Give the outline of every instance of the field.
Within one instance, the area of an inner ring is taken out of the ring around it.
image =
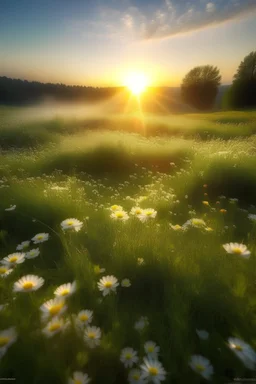
[[[255,199],[256,193],[256,112],[220,112],[206,114],[166,115],[117,114],[97,108],[70,107],[0,108],[0,259],[16,252],[26,253],[26,257],[13,263],[12,272],[0,270],[0,330],[16,327],[17,340],[5,350],[4,335],[0,333],[1,378],[16,378],[17,384],[65,384],[76,370],[87,373],[92,383],[105,384],[160,382],[152,370],[150,382],[128,377],[130,370],[120,359],[123,348],[130,347],[137,351],[133,368],[140,367],[146,354],[144,344],[151,339],[160,349],[158,357],[166,372],[165,383],[197,384],[206,382],[203,369],[192,370],[189,363],[192,355],[201,355],[210,360],[214,372],[207,378],[215,384],[239,382],[237,378],[253,379],[256,375],[249,363],[255,364],[255,356],[249,348],[244,362],[241,349],[230,347],[229,338],[239,338],[256,349],[256,215]],[[59,312],[42,310],[42,304],[55,297],[55,289],[63,283],[77,282],[73,294],[65,299],[65,306]],[[44,283],[37,291],[14,292],[14,283],[25,275],[35,275],[44,279]],[[105,276],[111,275],[119,281],[115,291],[104,296],[97,283]],[[101,328],[100,344],[93,348],[87,325]],[[231,242],[247,245],[250,255],[236,250],[230,254],[222,246]],[[81,221],[76,230],[62,228],[61,223],[70,217]],[[78,313],[82,310],[93,311],[92,321],[78,321]],[[42,242],[30,239],[41,233],[49,233],[49,238]],[[50,317],[60,313],[59,323],[51,328]],[[29,248],[17,250],[17,245],[29,240]],[[197,330],[206,330],[210,336],[199,337]],[[35,257],[28,251],[38,248],[40,253]],[[140,207],[142,211],[131,212],[133,207]],[[130,286],[125,286],[124,279],[130,279]],[[72,383],[81,384],[88,382],[77,380]],[[143,216],[143,210],[153,209]]]

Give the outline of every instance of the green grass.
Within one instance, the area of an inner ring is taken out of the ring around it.
[[[120,116],[102,115],[86,117],[82,112],[75,118],[67,115],[57,116],[16,109],[1,108],[0,147],[0,257],[4,258],[15,251],[17,245],[41,232],[50,233],[49,241],[39,244],[40,256],[18,265],[9,276],[0,279],[0,304],[8,304],[0,313],[0,331],[15,325],[19,337],[0,360],[1,377],[16,378],[16,383],[67,383],[68,377],[76,370],[88,373],[94,383],[118,384],[127,382],[128,371],[120,361],[121,349],[130,346],[137,351],[141,361],[144,354],[143,345],[148,340],[154,340],[160,347],[159,359],[167,372],[166,383],[186,383],[197,384],[205,382],[187,366],[191,355],[200,354],[209,359],[214,368],[212,382],[218,384],[230,382],[237,377],[252,379],[256,373],[246,368],[227,346],[227,338],[239,337],[256,349],[256,267],[255,244],[256,228],[247,213],[255,213],[256,178],[255,137],[255,112],[240,112],[171,116],[146,116],[143,125],[136,115]],[[51,338],[43,336],[40,306],[46,301],[54,297],[53,292],[60,284],[77,281],[77,291],[67,300],[68,308],[63,317],[72,320],[71,315],[83,309],[93,310],[93,325],[100,327],[102,334],[100,347],[89,349],[73,326]],[[132,216],[125,222],[116,222],[110,217],[112,204],[121,205],[128,213],[137,203],[143,208],[154,208],[157,212],[156,218],[144,223]],[[37,292],[13,294],[14,281],[27,274],[34,274],[45,278],[45,284]],[[96,284],[103,275],[115,275],[120,283],[123,278],[130,278],[131,288],[117,287],[117,294],[103,297]],[[248,260],[226,253],[222,245],[229,242],[245,243],[252,254]],[[213,231],[192,228],[185,232],[173,230],[169,224],[182,225],[192,217],[202,218]],[[83,227],[78,233],[63,233],[59,224],[71,216],[83,221]],[[142,316],[148,316],[149,324],[142,332],[136,331],[133,324]],[[195,329],[206,329],[209,333],[209,340],[199,340]],[[94,265],[107,269],[102,275],[95,275]],[[4,210],[14,203],[17,207],[12,211]],[[138,258],[144,258],[144,265],[138,265]],[[210,206],[204,205],[201,201],[208,201]],[[238,198],[238,202],[232,202],[231,198]]]

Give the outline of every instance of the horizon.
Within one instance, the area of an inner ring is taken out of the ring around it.
[[[188,1],[166,0],[157,1],[133,0],[86,1],[76,0],[71,4],[65,0],[46,1],[38,0],[34,2],[27,0],[20,2],[14,0],[12,3],[1,5],[0,20],[0,32],[4,37],[0,43],[1,61],[0,73],[7,77],[47,83],[99,87],[113,87],[124,86],[126,77],[132,72],[138,72],[147,75],[149,86],[156,87],[179,87],[183,78],[189,70],[196,66],[208,64],[219,67],[222,77],[221,85],[229,85],[240,63],[246,55],[255,49],[256,26],[255,22],[256,2],[252,0],[243,1],[239,0],[198,0],[192,3]]]

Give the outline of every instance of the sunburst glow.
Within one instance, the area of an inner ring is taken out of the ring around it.
[[[125,84],[130,91],[135,95],[140,95],[146,88],[148,84],[148,80],[146,76],[144,74],[140,73],[132,73],[128,75],[125,81]]]

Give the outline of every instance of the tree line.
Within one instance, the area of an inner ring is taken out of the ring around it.
[[[209,65],[195,67],[189,71],[184,78],[181,85],[181,94],[184,101],[195,108],[201,110],[208,110],[213,107],[217,94],[221,79],[220,70],[216,67]],[[222,100],[222,107],[225,109],[232,109],[251,108],[256,106],[256,51],[246,56],[240,64],[235,75],[234,76],[232,84],[225,93]]]

